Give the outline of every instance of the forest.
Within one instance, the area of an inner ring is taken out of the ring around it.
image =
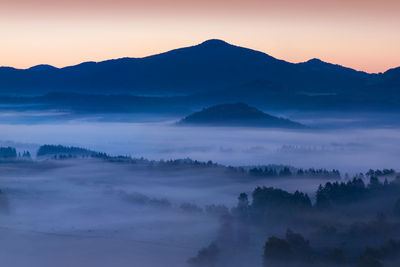
[[[234,263],[238,260],[230,258],[231,255],[246,254],[246,250],[253,249],[253,241],[274,228],[278,234],[268,237],[265,241],[262,254],[263,266],[356,266],[360,267],[397,266],[400,262],[400,242],[398,238],[400,234],[400,175],[389,182],[386,178],[383,183],[369,170],[369,183],[364,183],[365,177],[361,174],[345,182],[328,182],[318,187],[315,194],[315,199],[313,203],[308,195],[298,191],[291,193],[278,188],[268,187],[256,187],[250,197],[245,193],[239,194],[237,205],[228,212],[221,215],[219,235],[209,246],[201,249],[196,256],[187,260],[191,266],[220,266],[219,261],[224,262],[221,266],[227,266]]]
[[[79,147],[56,145],[42,145],[32,157],[29,151],[18,151],[12,147],[0,147],[1,176],[24,178],[28,172],[55,185],[62,186],[66,181],[80,187],[96,188],[103,185],[99,195],[115,197],[125,205],[147,210],[162,211],[175,216],[185,216],[184,222],[196,221],[205,229],[211,227],[212,231],[207,233],[199,244],[197,253],[195,248],[189,253],[179,256],[186,266],[216,267],[221,266],[297,266],[351,266],[364,267],[397,266],[400,262],[400,175],[393,169],[370,169],[364,173],[342,174],[336,169],[297,168],[283,165],[249,166],[227,166],[210,161],[204,162],[189,159],[163,160],[156,161],[126,156],[114,156]],[[23,189],[16,184],[2,183],[0,189],[0,216],[6,221],[17,215],[16,203],[20,202],[21,195],[16,193]],[[176,187],[183,187],[200,195],[196,198],[179,195]],[[154,178],[157,184],[165,184],[167,191],[148,190],[146,185],[152,185]],[[207,196],[214,188],[221,188],[221,194]],[[143,184],[142,190],[132,190],[132,184]],[[234,187],[226,197],[226,185]],[[109,215],[116,218],[123,218],[127,215]],[[196,235],[196,231],[189,227],[188,231]],[[42,197],[46,199],[46,192],[41,192]],[[171,233],[178,233],[179,229],[173,229]],[[140,213],[132,216],[136,220]],[[76,207],[83,205],[80,200]],[[64,182],[58,185],[61,178]]]

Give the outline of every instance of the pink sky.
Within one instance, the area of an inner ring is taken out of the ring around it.
[[[180,47],[196,44],[208,39],[215,38],[222,39],[234,44],[247,47],[265,52],[275,57],[292,62],[299,62],[314,58],[370,72],[381,72],[400,65],[400,1],[386,0],[338,0],[334,1],[300,0],[263,1],[257,0],[241,1],[237,0],[203,1],[177,0],[164,1],[160,0],[137,1],[133,0],[0,0],[0,65],[23,68],[45,63],[60,67],[90,60],[95,61],[123,57],[141,57]]]

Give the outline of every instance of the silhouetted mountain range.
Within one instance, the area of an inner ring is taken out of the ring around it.
[[[190,105],[216,104],[241,101],[262,106],[308,108],[331,108],[352,106],[357,108],[361,106],[393,108],[400,104],[400,68],[392,69],[382,74],[370,74],[313,59],[303,63],[294,64],[274,58],[264,53],[232,45],[220,40],[209,40],[198,45],[174,50],[164,53],[143,58],[125,58],[100,62],[86,62],[78,65],[58,69],[48,65],[40,65],[24,70],[5,67],[0,67],[0,95],[26,95],[37,96],[55,92],[102,95],[123,94],[152,97],[162,97],[161,102],[174,103],[178,102]],[[119,104],[115,103],[118,109]]]
[[[255,108],[243,103],[237,103],[233,104],[224,104],[212,106],[204,109],[198,112],[196,112],[184,118],[178,122],[178,125],[196,125],[219,126],[240,126],[282,128],[305,128],[305,126],[299,123],[290,120],[269,115]]]

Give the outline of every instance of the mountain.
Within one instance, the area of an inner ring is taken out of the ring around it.
[[[380,79],[377,81],[380,86],[388,88],[392,88],[399,89],[400,87],[400,67],[396,68],[394,68],[387,71],[381,75],[382,79]]]
[[[236,103],[234,104],[224,104],[212,106],[204,109],[198,112],[196,112],[184,118],[178,122],[178,125],[198,125],[221,126],[235,126],[258,127],[285,128],[305,128],[305,126],[299,123],[290,120],[269,115],[255,108],[243,103]]]
[[[40,65],[27,69],[16,69],[8,67],[0,67],[0,104],[35,104],[30,107],[42,108],[65,109],[87,112],[143,112],[160,111],[164,112],[190,110],[195,110],[201,107],[225,103],[243,102],[263,108],[273,109],[332,110],[342,109],[386,111],[400,109],[400,68],[395,68],[379,74],[370,74],[315,59],[295,64],[274,58],[264,53],[226,43],[220,40],[209,40],[200,44],[142,58],[124,58],[99,62],[86,62],[73,66],[62,68],[57,68],[47,65]]]
[[[65,92],[106,94],[129,93],[137,95],[155,95],[159,96],[184,95],[199,93],[211,92],[261,80],[267,81],[279,87],[284,87],[293,94],[300,91],[313,92],[340,92],[362,88],[366,86],[373,75],[320,61],[315,59],[299,64],[293,64],[270,56],[264,53],[245,48],[232,45],[220,40],[208,40],[198,45],[178,49],[152,56],[141,58],[124,58],[99,62],[86,62],[78,65],[58,69],[47,65],[41,65],[27,69],[17,69],[6,67],[0,68],[0,94],[6,95],[11,94],[39,95],[51,92]]]

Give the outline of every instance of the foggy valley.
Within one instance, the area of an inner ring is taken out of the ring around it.
[[[345,118],[331,119],[338,123],[335,127],[324,127],[324,123],[314,119],[313,129],[270,129],[251,127],[179,126],[174,118],[150,117],[146,119],[115,122],[97,117],[85,117],[48,121],[49,114],[34,114],[40,119],[29,123],[2,121],[0,137],[3,153],[0,168],[2,250],[0,254],[3,262],[15,266],[25,266],[35,261],[35,266],[171,266],[290,266],[308,265],[325,266],[353,265],[366,246],[378,247],[400,233],[400,217],[396,216],[397,186],[397,161],[400,151],[392,148],[400,142],[399,130],[395,125],[372,128],[373,121],[367,126],[349,127]],[[329,202],[332,207],[322,209],[318,203],[317,188],[329,182],[347,182],[363,173],[362,179],[367,185],[376,174],[366,173],[371,169],[381,169],[385,172],[377,173],[379,188],[358,200],[350,198],[346,204]],[[274,242],[289,242],[292,234],[296,240],[311,240],[301,250],[304,256],[294,256],[293,262],[282,261],[280,254],[290,252],[274,251],[270,263],[263,249],[270,237],[285,238],[289,240],[281,239]],[[268,217],[258,214],[254,192],[257,187],[288,191],[282,200],[268,204]],[[273,204],[288,209],[297,204],[283,201],[296,192],[305,193],[309,202],[284,215],[274,209]],[[347,231],[374,231],[374,237],[354,244],[351,235],[359,234]],[[396,266],[396,258],[390,255],[389,259],[379,258],[387,266]],[[367,227],[387,227],[385,235]],[[240,215],[241,205],[245,205],[245,220]],[[8,157],[6,151],[12,152],[15,146],[16,155]],[[309,122],[313,119],[303,117],[299,121]],[[244,201],[237,197],[247,194]],[[381,190],[389,197],[382,198]]]
[[[8,267],[306,267],[399,267],[400,263],[400,70],[393,58],[382,58],[399,41],[389,35],[391,27],[397,30],[398,15],[390,20],[389,29],[370,18],[386,4],[373,5],[365,23],[350,28],[342,18],[332,19],[317,10],[337,10],[321,1],[258,1],[230,10],[244,1],[223,2],[201,1],[207,12],[205,21],[197,21],[199,13],[183,12],[185,23],[178,23],[181,6],[192,5],[197,1],[168,1],[168,12],[160,12],[165,7],[163,1],[153,3],[158,8],[148,12],[148,1],[59,1],[23,0],[0,4],[0,25],[11,28],[0,43],[1,63],[14,62],[13,66],[0,68],[0,265]],[[214,32],[216,21],[223,23],[223,29],[240,35],[238,43],[260,47],[263,39],[275,51],[286,51],[288,57],[280,58],[218,39],[197,40]],[[39,13],[40,24],[15,22],[2,9],[12,2],[17,2],[18,16],[28,21]],[[131,47],[133,40],[152,55],[141,57],[121,57],[125,45]],[[78,7],[72,18],[58,24],[59,13],[48,11],[62,7],[67,14],[69,5]],[[239,16],[230,27],[225,15],[209,19],[221,7]],[[373,69],[366,58],[374,58],[386,66],[393,66],[372,74],[362,70]],[[293,28],[299,38],[276,42],[280,33]],[[192,19],[202,30],[196,41],[185,47],[192,38]],[[293,8],[288,16],[269,16],[282,8],[281,2]],[[25,68],[26,64],[44,59],[62,64],[54,66],[43,64]],[[149,43],[158,28],[163,29],[164,42]],[[89,51],[83,52],[70,36],[76,34]],[[356,6],[349,14],[356,13],[369,3],[345,2]],[[300,44],[303,38],[309,39],[312,58]],[[324,27],[325,18],[331,24],[342,23],[334,32]],[[44,25],[46,38],[40,39],[35,28]],[[369,32],[361,29],[370,27],[376,31],[372,39],[365,39]],[[341,66],[340,62],[353,62],[357,69]],[[108,6],[94,18],[88,14],[100,9]],[[335,36],[344,29],[353,31],[344,36]],[[19,12],[28,1],[28,13]],[[179,32],[170,27],[172,22],[178,24]],[[31,39],[26,44],[12,38]],[[254,16],[243,19],[251,9]],[[85,42],[97,35],[95,43]],[[256,22],[261,13],[264,23]],[[304,34],[307,25],[313,29]],[[163,21],[168,13],[171,21]],[[315,58],[321,56],[332,63]],[[122,29],[115,25],[123,21]],[[391,13],[399,7],[391,6]],[[341,51],[351,45],[352,50]]]
[[[283,114],[313,127],[309,129],[269,129],[254,127],[176,126],[177,117],[165,117],[158,115],[142,115],[134,114],[129,117],[125,114],[123,121],[117,121],[118,115],[75,115],[71,118],[54,118],[48,114],[34,114],[35,121],[17,114],[5,120],[1,119],[0,145],[15,147],[20,150],[28,150],[35,154],[36,149],[43,144],[59,144],[82,147],[115,155],[128,155],[134,157],[142,157],[153,160],[189,158],[204,161],[211,160],[222,164],[235,166],[248,165],[283,164],[306,168],[318,168],[339,169],[344,172],[355,173],[372,169],[392,168],[396,166],[400,153],[400,126],[396,116],[390,117],[383,114],[356,114],[344,116],[340,114],[328,114],[322,118],[309,114],[294,116],[288,112]]]

